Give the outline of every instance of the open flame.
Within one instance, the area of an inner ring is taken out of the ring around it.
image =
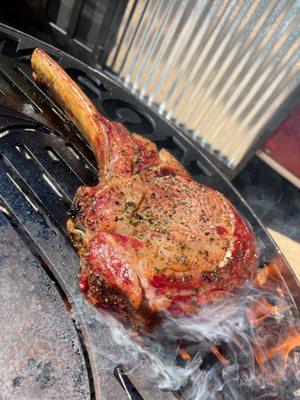
[[[160,389],[176,391],[186,400],[235,399],[273,399],[280,400],[295,399],[300,391],[300,359],[297,349],[300,345],[300,334],[298,314],[294,302],[274,262],[259,270],[253,282],[234,295],[218,299],[211,303],[204,304],[197,315],[176,317],[166,315],[163,323],[151,334],[140,335],[133,331],[129,332],[117,323],[112,326],[112,319],[108,321],[113,342],[121,349],[121,356],[116,357],[112,354],[107,355],[114,366],[122,365],[123,369],[128,372],[135,370],[146,379],[157,385]]]
[[[298,347],[300,347],[300,331],[299,326],[292,326],[285,324],[279,323],[276,328],[279,329],[281,335],[276,335],[277,332],[267,335],[258,337],[253,349],[255,359],[258,365],[264,373],[267,373],[268,367],[272,361],[277,363],[277,375],[273,373],[272,378],[282,380],[289,363],[289,355]],[[279,306],[271,304],[263,297],[258,305],[254,306],[249,315],[249,319],[252,324],[258,326],[268,319],[274,318],[278,315],[289,312],[290,310],[287,304]],[[279,274],[275,264],[268,264],[258,273],[256,278],[253,283],[264,289],[274,288],[274,280],[278,281]],[[286,295],[286,291],[284,287],[280,287],[277,282],[277,293],[283,299]],[[278,336],[277,343],[269,346],[267,342],[271,340]]]
[[[300,328],[292,328],[288,325],[281,326],[279,344],[268,347],[267,343],[268,339],[275,338],[266,329],[265,336],[262,337],[262,329],[261,324],[269,319],[275,318],[279,315],[283,315],[284,312],[289,312],[290,308],[288,304],[271,304],[264,296],[257,299],[247,313],[249,324],[259,329],[259,333],[253,346],[253,354],[258,365],[262,370],[264,367],[264,363],[276,357],[281,360],[281,366],[278,377],[282,380],[286,368],[288,364],[288,359],[289,355],[295,348],[300,347]],[[268,264],[263,268],[259,270],[253,281],[254,285],[266,290],[269,284],[273,289],[273,281],[271,285],[271,280],[279,277],[276,265],[272,264]],[[212,345],[210,348],[211,351],[223,365],[228,365],[229,361],[224,357],[216,346]],[[179,355],[186,361],[191,360],[191,356],[183,349],[179,348]],[[245,351],[237,339],[233,337],[232,340],[241,351]],[[277,287],[277,291],[282,298],[284,294],[283,288]],[[285,327],[286,333],[285,338],[283,331]]]

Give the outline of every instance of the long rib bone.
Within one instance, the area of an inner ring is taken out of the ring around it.
[[[117,123],[108,121],[105,117],[101,116],[95,107],[79,87],[57,63],[41,49],[35,49],[32,55],[31,62],[34,78],[41,84],[46,87],[47,90],[59,104],[74,124],[89,142],[95,155],[99,168],[99,175],[100,181],[104,182],[107,177],[110,166],[110,152],[112,144],[109,140],[108,131],[114,130],[121,142],[124,135],[124,127]],[[185,176],[189,175],[183,166],[165,149],[161,149],[158,154],[160,167],[172,168],[179,175]],[[147,139],[141,139],[146,143]]]
[[[105,118],[100,115],[95,107],[79,87],[58,64],[51,59],[45,52],[40,49],[35,49],[32,55],[31,64],[34,72],[33,75],[36,80],[46,88],[60,105],[74,124],[90,143],[98,163],[99,167],[100,178],[104,176],[108,161],[108,142],[106,132]]]

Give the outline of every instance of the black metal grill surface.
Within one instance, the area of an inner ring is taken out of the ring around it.
[[[90,306],[83,300],[78,287],[77,276],[79,269],[79,260],[68,239],[65,225],[71,200],[77,188],[82,185],[94,185],[97,181],[97,171],[92,153],[74,126],[43,91],[35,84],[31,76],[30,59],[33,48],[40,46],[50,53],[71,76],[75,79],[101,112],[108,117],[119,121],[132,131],[138,132],[157,143],[158,147],[165,147],[180,160],[197,180],[224,193],[251,225],[258,239],[261,250],[261,264],[279,257],[285,281],[291,290],[296,287],[294,276],[266,231],[247,205],[231,185],[206,158],[199,147],[106,75],[89,67],[52,47],[4,26],[0,26],[0,211],[0,263],[1,303],[0,312],[5,357],[0,358],[1,379],[5,382],[2,392],[3,398],[26,399],[40,398],[59,399],[154,399],[175,399],[175,394],[158,391],[140,379],[137,372],[125,375],[119,367],[111,371],[109,361],[101,355],[118,352],[118,348],[111,349],[106,338],[108,331],[105,325],[91,317]]]

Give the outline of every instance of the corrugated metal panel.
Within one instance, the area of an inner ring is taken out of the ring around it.
[[[127,8],[120,28],[116,44],[107,61],[106,67],[115,73],[128,86],[153,105],[158,107],[161,113],[183,125],[193,137],[216,155],[231,168],[236,168],[255,141],[263,133],[268,122],[283,103],[299,84],[300,56],[299,42],[300,32],[300,2],[288,0],[269,1],[183,0],[129,0]]]

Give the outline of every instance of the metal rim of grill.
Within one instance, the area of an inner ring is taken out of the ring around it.
[[[136,373],[125,374],[121,368],[109,371],[109,361],[100,356],[106,345],[105,336],[109,334],[107,328],[96,320],[92,321],[87,317],[91,307],[83,300],[78,287],[77,276],[79,269],[79,260],[69,241],[65,226],[70,202],[77,188],[82,185],[94,185],[97,181],[97,171],[92,153],[74,126],[32,79],[29,61],[33,48],[40,46],[52,55],[79,84],[101,112],[109,118],[117,120],[122,123],[130,130],[144,135],[161,147],[167,148],[190,172],[196,180],[222,192],[248,221],[256,234],[261,249],[260,262],[276,262],[295,302],[299,306],[297,281],[289,266],[263,226],[245,202],[232,186],[206,157],[200,147],[117,83],[100,71],[94,70],[70,56],[44,43],[2,25],[0,31],[2,50],[0,57],[0,211],[0,227],[12,227],[26,245],[27,249],[52,281],[70,314],[80,347],[79,353],[84,362],[88,397],[99,399],[111,399],[111,392],[117,399],[175,399],[174,394],[159,391],[142,381]],[[7,238],[7,244],[13,246],[13,241]]]

